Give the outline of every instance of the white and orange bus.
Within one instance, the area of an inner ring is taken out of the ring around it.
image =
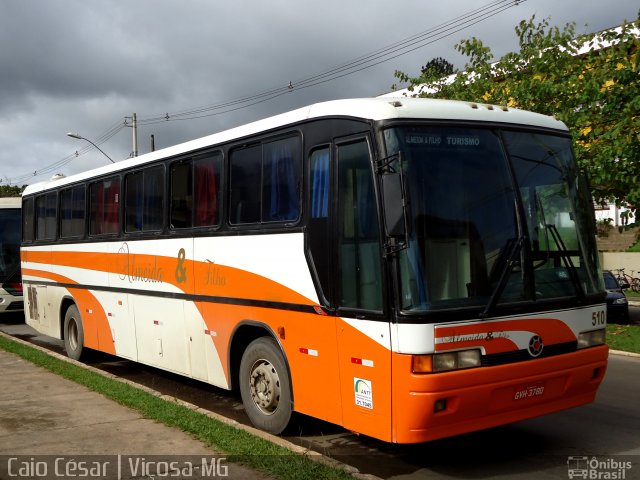
[[[39,331],[64,340],[69,357],[79,359],[87,348],[102,351],[208,382],[224,389],[238,389],[250,421],[264,430],[280,434],[297,411],[388,442],[416,443],[542,415],[593,401],[607,366],[605,296],[596,248],[594,217],[590,195],[572,155],[571,140],[564,124],[550,117],[502,107],[429,99],[354,99],[318,104],[80,174],[27,187],[24,193],[22,263],[27,323]]]

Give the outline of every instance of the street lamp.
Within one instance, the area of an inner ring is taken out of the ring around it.
[[[72,132],[68,132],[67,135],[68,136],[72,138],[84,140],[88,142],[92,145],[97,149],[111,161],[111,163],[115,163],[113,159],[106,154],[100,147],[90,140],[82,136],[77,133]]]

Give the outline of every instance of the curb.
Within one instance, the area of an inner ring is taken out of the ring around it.
[[[282,438],[236,421],[172,396],[163,394],[150,388],[101,370],[68,357],[0,331],[0,336],[15,342],[38,350],[50,356],[67,363],[75,365],[107,378],[114,380],[145,392],[163,400],[180,405],[193,411],[207,416],[215,420],[263,439],[282,447],[296,454],[308,457],[311,460],[343,471],[360,480],[384,480],[374,475],[361,473],[358,469],[310,449],[292,443]]]
[[[611,355],[628,356],[626,357],[640,358],[640,354],[638,353],[630,352],[615,350],[609,350],[609,354]]]

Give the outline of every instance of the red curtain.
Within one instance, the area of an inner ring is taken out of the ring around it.
[[[215,164],[213,159],[208,159],[194,162],[195,192],[195,211],[194,226],[208,226],[217,224],[218,207],[217,202],[217,190],[215,170]]]

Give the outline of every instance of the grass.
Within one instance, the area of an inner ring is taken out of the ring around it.
[[[624,292],[627,297],[627,298],[636,300],[639,299],[640,299],[640,292],[636,292],[632,291],[629,287],[629,289],[625,289]]]
[[[626,251],[630,252],[640,252],[640,242],[638,242],[633,245]]]
[[[636,325],[627,325],[609,324],[607,327],[607,343],[612,349],[636,353],[640,353],[640,326]],[[629,300],[640,300],[640,293],[633,292],[630,288],[623,291]]]
[[[611,324],[607,326],[607,343],[609,347],[615,350],[619,350],[636,353],[640,353],[640,326],[634,325],[621,325]]]
[[[0,347],[56,374],[85,386],[124,406],[139,412],[142,416],[181,430],[226,455],[229,461],[242,464],[255,470],[283,480],[333,480],[354,479],[348,472],[314,461],[307,457],[293,453],[285,448],[192,410],[179,404],[162,399],[128,384],[106,377],[77,365],[53,357],[39,350],[0,336]]]

